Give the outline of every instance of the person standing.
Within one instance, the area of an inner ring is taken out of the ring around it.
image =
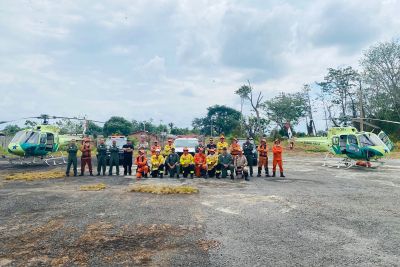
[[[216,172],[218,164],[218,156],[219,155],[215,154],[215,150],[216,149],[212,148],[208,150],[209,154],[206,159],[207,165],[207,173],[208,177],[214,177],[216,174]]]
[[[230,147],[230,154],[232,155],[233,159],[237,156],[238,156],[239,152],[241,149],[240,145],[238,143],[238,139],[236,138],[234,138],[232,143]]]
[[[273,155],[273,172],[272,177],[275,177],[276,175],[276,165],[278,165],[280,170],[280,177],[285,177],[283,173],[282,156],[283,149],[281,145],[281,143],[279,139],[277,139],[274,141],[274,145],[272,149]]]
[[[149,167],[148,167],[146,154],[144,149],[140,149],[139,151],[139,155],[136,158],[135,162],[137,166],[136,174],[136,178],[139,180],[143,177],[147,177],[147,175],[149,171]]]
[[[187,178],[190,173],[190,178],[193,178],[194,172],[194,159],[192,155],[187,151],[189,151],[187,147],[186,146],[183,150],[183,153],[180,158],[180,164],[182,169],[183,177],[186,178]]]
[[[109,150],[110,152],[109,171],[109,176],[112,176],[113,166],[117,167],[116,168],[116,175],[119,176],[119,152],[120,150],[116,144],[116,140],[112,140],[112,145]]]
[[[165,160],[163,156],[159,153],[161,153],[160,149],[156,149],[155,153],[156,154],[151,156],[151,174],[153,178],[155,178],[159,176],[161,178],[163,178],[164,170],[164,164]]]
[[[68,158],[67,163],[66,176],[69,177],[71,165],[73,165],[73,168],[74,176],[77,176],[77,156],[78,148],[76,144],[76,140],[74,139],[72,139],[69,144],[67,148]]]
[[[243,144],[242,149],[243,147],[243,152],[247,160],[250,174],[250,177],[254,176],[253,175],[253,154],[254,146],[252,142],[252,138],[251,137],[247,137],[247,139],[245,143]]]
[[[219,154],[223,153],[223,149],[226,148],[228,148],[228,144],[229,143],[225,142],[225,138],[222,134],[220,137],[220,141],[217,144],[217,153]]]
[[[239,152],[238,156],[234,158],[234,163],[236,174],[241,174],[241,176],[245,178],[246,181],[249,181],[248,174],[247,166],[248,164],[247,158],[243,155],[243,151],[241,150],[239,150]]]
[[[84,173],[86,165],[88,165],[90,176],[93,176],[92,163],[91,152],[92,148],[89,139],[85,139],[84,142],[84,143],[81,148],[82,155],[81,158],[81,172],[80,176],[84,176]]]
[[[221,177],[224,178],[228,177],[227,176],[227,172],[229,169],[230,173],[230,176],[233,181],[234,177],[234,172],[233,159],[231,154],[229,154],[226,147],[224,147],[223,150],[222,154],[220,154],[218,159],[219,165],[219,167],[222,173],[221,172]]]
[[[149,144],[146,140],[146,135],[142,134],[140,137],[139,145],[138,146],[139,148],[143,148],[145,151],[149,148]]]
[[[194,159],[195,167],[195,171],[196,177],[206,177],[207,171],[207,165],[206,156],[204,153],[204,152],[203,148],[199,148],[198,151],[199,152],[195,154]]]
[[[179,166],[180,158],[178,154],[176,152],[175,154],[175,149],[174,147],[171,148],[171,152],[167,157],[165,161],[165,164],[168,165],[169,173],[170,178],[172,178],[176,175],[178,179],[180,175],[180,170]]]
[[[195,153],[199,153],[199,150],[202,149],[203,149],[204,152],[205,148],[205,145],[204,145],[202,140],[198,140],[198,144],[195,148]]]
[[[270,177],[268,167],[268,147],[266,141],[266,139],[262,139],[260,144],[257,150],[258,150],[259,157],[258,162],[258,173],[257,177],[261,177],[262,167],[266,168],[265,169],[265,175],[266,177]]]
[[[159,145],[157,139],[156,141],[155,139],[154,144],[151,148],[151,154],[152,156],[156,154],[156,150],[160,150],[161,152],[161,146]]]
[[[132,175],[132,171],[133,157],[134,147],[131,141],[129,139],[126,144],[122,147],[124,152],[123,154],[124,158],[123,161],[124,175],[128,175],[126,174]]]
[[[214,139],[211,137],[209,140],[209,142],[206,147],[207,147],[207,155],[211,154],[210,153],[210,150],[213,149],[214,149],[214,153],[215,151],[215,150],[217,147],[215,143],[214,144]]]
[[[97,147],[97,176],[100,176],[101,171],[103,175],[104,176],[105,176],[106,168],[107,150],[107,146],[105,144],[105,143],[104,139],[100,139],[100,142],[98,146]]]

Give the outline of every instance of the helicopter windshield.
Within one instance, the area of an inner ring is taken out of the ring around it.
[[[26,131],[19,131],[14,137],[11,142],[14,143],[20,143],[18,144],[24,143],[33,144],[37,144],[39,139],[39,133],[37,132],[30,131],[24,132]]]
[[[360,136],[360,143],[362,147],[369,146],[384,146],[384,144],[375,134],[371,134],[367,135],[368,134],[364,134]]]

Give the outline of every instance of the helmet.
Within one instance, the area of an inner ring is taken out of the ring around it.
[[[156,149],[155,152],[160,152],[161,150],[160,149]]]
[[[185,148],[184,146],[183,151],[189,151],[189,150],[186,146]]]
[[[220,139],[225,139],[224,135],[222,135],[221,134]]]
[[[211,152],[215,152],[215,150],[216,149],[212,148],[207,151]]]
[[[261,142],[266,142],[266,140],[267,139],[263,138],[262,137]]]

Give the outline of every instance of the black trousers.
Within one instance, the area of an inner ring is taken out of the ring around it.
[[[194,173],[194,165],[190,164],[192,165],[190,165],[186,167],[181,166],[183,167],[181,167],[184,179],[185,178],[187,178],[190,173],[190,176],[193,177]]]
[[[127,175],[129,173],[130,176],[132,173],[132,166],[133,162],[132,158],[126,158],[128,159],[124,159],[123,164],[124,171],[124,175]]]

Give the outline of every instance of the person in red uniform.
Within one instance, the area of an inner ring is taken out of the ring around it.
[[[265,169],[265,175],[266,177],[270,177],[268,167],[268,147],[266,141],[266,139],[262,139],[261,142],[261,143],[258,147],[258,154],[259,158],[258,163],[258,173],[257,177],[261,177],[262,167],[266,168]]]
[[[274,141],[274,145],[272,149],[273,155],[273,173],[272,177],[275,177],[276,175],[276,165],[278,165],[280,170],[280,177],[285,177],[283,173],[282,158],[282,151],[283,151],[280,140],[277,139]]]
[[[88,165],[90,176],[93,176],[91,153],[92,148],[90,144],[90,140],[85,138],[83,146],[81,148],[82,155],[81,158],[81,172],[80,176],[84,176],[84,173],[86,165]]]
[[[202,148],[198,148],[198,153],[196,153],[194,157],[195,167],[195,173],[197,177],[205,177],[207,172],[207,159],[205,154],[204,153],[204,149]]]
[[[149,168],[147,162],[147,160],[144,149],[140,149],[139,151],[139,155],[136,158],[135,163],[137,166],[136,177],[138,180],[142,178],[143,177],[147,177],[148,171],[149,173]]]

